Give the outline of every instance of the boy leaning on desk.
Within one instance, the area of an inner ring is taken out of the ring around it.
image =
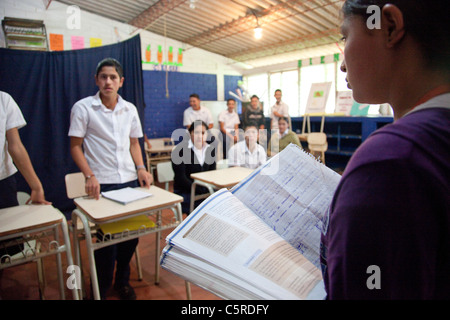
[[[152,175],[145,169],[141,150],[138,139],[144,136],[136,107],[131,103],[124,100],[118,93],[124,82],[123,69],[120,63],[112,58],[107,58],[99,62],[96,71],[95,80],[99,90],[94,96],[87,97],[76,102],[72,108],[69,133],[71,144],[71,154],[74,161],[86,177],[86,194],[98,199],[101,191],[108,191],[120,189],[127,187],[149,187],[153,180]],[[96,264],[101,298],[104,299],[113,281],[115,263],[117,262],[114,287],[122,300],[136,300],[135,292],[129,284],[130,269],[129,264],[138,242],[137,238],[128,241],[105,247],[95,251]]]

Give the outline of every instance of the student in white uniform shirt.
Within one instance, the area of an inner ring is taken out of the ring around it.
[[[223,110],[218,117],[220,128],[222,134],[223,154],[224,160],[227,156],[227,152],[232,145],[238,141],[239,133],[239,126],[240,122],[239,115],[235,111],[236,101],[231,98],[227,100],[227,110]]]
[[[149,188],[153,178],[145,168],[138,138],[143,137],[143,132],[136,107],[122,98],[117,92],[124,82],[122,66],[116,59],[108,58],[101,61],[97,67],[95,78],[99,91],[96,95],[85,98],[75,103],[71,112],[71,120],[69,132],[71,143],[71,154],[74,161],[86,177],[86,193],[98,200],[101,191],[107,191],[130,187],[144,186]],[[133,288],[129,284],[130,269],[129,264],[138,242],[138,238],[103,248],[95,251],[95,255],[101,298],[104,299],[107,291],[112,284],[116,260],[117,264],[114,287],[118,292],[121,299],[127,300],[136,298]]]
[[[261,165],[265,163],[267,159],[266,152],[262,146],[258,144],[258,128],[254,125],[250,125],[245,128],[244,140],[237,143],[230,148],[228,152],[228,164],[230,167],[237,166],[246,167],[252,169],[258,168]]]
[[[21,140],[18,130],[27,124],[18,105],[8,93],[0,91],[0,191],[0,208],[2,209],[19,205],[17,198],[17,185],[15,175],[18,169],[31,189],[31,196],[27,203],[40,204],[52,204],[45,199],[43,186],[35,172],[28,154]],[[7,254],[11,256],[23,250],[23,245],[15,245],[4,248],[4,246],[0,241],[0,257]],[[12,239],[7,240],[9,243]]]
[[[276,89],[274,95],[276,99],[276,103],[272,106],[271,119],[271,129],[273,130],[277,130],[278,128],[278,122],[279,118],[283,117],[288,118],[289,116],[289,109],[288,105],[281,100],[282,96],[282,92],[280,89]]]
[[[194,93],[190,95],[189,100],[190,107],[185,110],[183,116],[183,125],[188,129],[191,124],[196,120],[200,120],[204,122],[208,125],[208,129],[211,129],[213,127],[214,123],[211,113],[208,109],[200,105],[200,98],[198,94]]]

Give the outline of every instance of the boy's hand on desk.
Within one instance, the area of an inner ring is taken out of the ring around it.
[[[138,178],[140,186],[143,187],[150,188],[150,186],[153,181],[153,176],[145,169],[140,169],[136,172],[138,173]]]
[[[37,204],[50,205],[53,203],[46,200],[45,197],[43,189],[42,188],[38,190],[32,190],[31,193],[30,197],[27,201],[26,204]]]
[[[96,199],[97,200],[99,199],[100,191],[100,185],[98,181],[94,175],[87,179],[86,178],[85,190],[89,197],[92,197]]]

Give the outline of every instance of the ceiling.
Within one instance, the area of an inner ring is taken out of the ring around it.
[[[187,51],[191,47],[197,47],[254,67],[335,53],[340,51],[336,44],[340,38],[340,8],[345,0],[147,0],[95,0],[58,0],[66,4],[78,5],[81,9],[155,33],[185,43]],[[254,38],[254,28],[259,25],[263,30],[262,38],[258,40]]]

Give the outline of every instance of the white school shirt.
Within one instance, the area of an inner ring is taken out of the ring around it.
[[[209,144],[205,144],[202,148],[203,149],[197,149],[193,143],[192,140],[189,140],[188,147],[189,148],[193,150],[196,157],[200,165],[203,166],[206,156],[206,151],[210,145]]]
[[[11,129],[15,128],[19,129],[26,125],[26,122],[21,111],[19,107],[12,97],[8,93],[0,91],[0,161],[0,180],[6,179],[18,171],[14,165],[11,157],[8,151],[8,146],[6,138],[6,132]]]
[[[208,126],[214,123],[211,113],[207,108],[201,106],[199,110],[195,110],[191,107],[189,107],[184,111],[183,118],[183,126],[190,126],[193,122],[197,120],[201,120],[205,122]]]
[[[252,154],[248,148],[245,139],[235,144],[229,149],[228,154],[228,162],[229,166],[237,166],[246,167],[251,169],[255,169],[266,162],[267,159],[265,150],[261,145],[257,144],[255,149]]]
[[[100,184],[114,184],[125,183],[137,179],[137,172],[130,151],[130,138],[138,138],[143,137],[142,128],[136,107],[119,96],[118,101],[113,111],[107,108],[102,103],[98,92],[95,96],[91,96],[76,102],[71,111],[71,121],[68,136],[84,138],[83,143],[84,154],[90,167]]]
[[[230,113],[228,110],[224,110],[219,114],[218,119],[219,122],[223,122],[226,132],[230,132],[234,130],[235,130],[235,126],[236,124],[240,125],[240,120],[238,114],[234,111]]]
[[[274,111],[275,111],[281,114],[285,117],[289,117],[289,108],[287,104],[282,101],[281,100],[279,104],[275,103],[272,107],[271,118],[271,128],[274,129],[278,129],[278,123],[279,117],[278,117],[274,115]]]

